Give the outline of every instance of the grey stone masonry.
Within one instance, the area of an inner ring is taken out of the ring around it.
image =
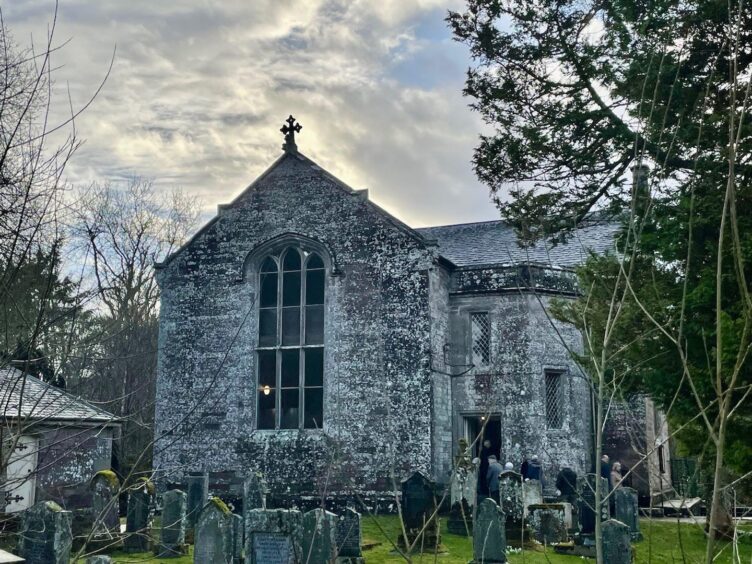
[[[90,488],[92,495],[92,517],[94,525],[93,535],[105,535],[116,534],[120,532],[118,495],[120,484],[118,479],[114,472],[110,470],[105,470],[96,473],[90,483]]]
[[[69,564],[72,541],[71,524],[72,517],[70,511],[65,511],[56,503],[51,501],[37,503],[26,511],[23,517],[22,528],[19,543],[19,552],[28,564]]]
[[[623,523],[629,527],[632,540],[642,540],[642,535],[640,531],[639,520],[638,495],[637,491],[628,487],[620,486],[614,492],[615,519]]]
[[[253,509],[245,512],[245,564],[301,564],[302,560],[302,530],[303,514],[296,510],[285,510],[279,509],[273,510]]]
[[[362,556],[361,547],[362,542],[361,519],[361,514],[350,508],[345,508],[337,518],[336,539],[337,552],[339,557],[353,557],[357,558]]]
[[[195,528],[194,564],[233,564],[234,555],[233,528],[233,515],[227,506],[217,497],[212,497],[199,513]]]
[[[242,564],[244,545],[244,521],[242,515],[232,514],[233,526],[233,564]]]
[[[159,547],[157,552],[159,557],[177,557],[187,553],[187,548],[185,542],[186,520],[186,505],[187,497],[186,493],[179,490],[171,490],[162,495],[162,503],[163,507]]]
[[[124,552],[148,552],[151,547],[151,519],[150,514],[155,490],[154,485],[147,479],[143,478],[138,480],[137,484],[131,488],[128,494],[128,501],[126,523],[126,536],[124,540]]]
[[[630,538],[630,530],[628,526],[616,520],[607,520],[602,524],[603,546],[603,553],[604,561],[609,564],[630,564],[633,560],[633,556]]]
[[[303,562],[324,564],[333,562],[337,554],[336,541],[337,515],[320,508],[304,513],[302,524],[302,558]]]
[[[189,473],[186,479],[187,487],[187,505],[186,516],[187,522],[186,526],[188,536],[192,534],[200,513],[204,507],[208,500],[209,482],[208,473],[205,472]]]
[[[506,562],[505,515],[493,499],[486,498],[479,505],[474,523],[473,534],[473,548],[474,562],[478,564]]]

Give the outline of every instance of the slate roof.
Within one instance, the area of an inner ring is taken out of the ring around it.
[[[502,220],[442,226],[415,229],[425,238],[437,240],[440,255],[459,267],[494,265],[536,264],[562,268],[572,268],[585,261],[589,252],[600,254],[613,248],[614,235],[618,229],[617,224],[601,224],[578,229],[574,235],[567,243],[556,245],[545,242],[538,242],[534,247],[524,248],[519,246],[513,228]]]
[[[13,368],[0,369],[0,407],[5,418],[17,418],[19,414],[19,401],[21,405],[21,417],[26,418],[30,421],[49,420],[60,421],[105,422],[116,422],[116,416],[60,389],[50,385],[32,376],[25,375],[20,371]],[[23,400],[21,391],[23,385]]]

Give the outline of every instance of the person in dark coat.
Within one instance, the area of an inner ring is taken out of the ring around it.
[[[527,470],[527,474],[522,476],[526,479],[533,480],[539,480],[543,488],[543,470],[542,465],[539,460],[537,455],[533,455],[528,465]]]
[[[520,467],[520,473],[524,480],[527,476],[527,475],[529,464],[527,457],[523,455],[523,460]]]
[[[488,486],[489,496],[498,503],[500,503],[500,495],[499,476],[505,470],[498,461],[495,455],[491,455],[489,458],[489,464],[486,479]]]
[[[478,487],[477,485],[478,493],[482,496],[488,496],[489,491],[486,478],[489,466],[489,457],[493,455],[492,445],[490,440],[487,439],[483,441],[479,457],[480,461],[478,477]]]
[[[600,476],[608,481],[608,488],[609,492],[612,488],[611,479],[611,468],[609,456],[604,453],[601,458],[600,471]]]
[[[561,498],[565,501],[572,504],[576,503],[577,497],[577,475],[574,470],[567,466],[564,466],[558,473],[555,485],[560,494]]]

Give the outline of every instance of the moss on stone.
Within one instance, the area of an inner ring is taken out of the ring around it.
[[[155,495],[156,491],[154,483],[150,479],[145,477],[141,477],[136,480],[135,486],[137,489],[143,487],[147,488],[148,494]]]
[[[231,515],[232,513],[228,506],[218,497],[214,496],[210,499],[210,503],[212,503],[226,515]]]
[[[112,489],[118,490],[120,486],[120,482],[116,474],[112,470],[106,469],[108,470],[102,470],[97,472],[92,479],[92,481],[98,477],[104,477]]]
[[[46,507],[51,511],[58,512],[59,512],[63,511],[63,508],[58,504],[54,501],[50,500],[45,502]]]

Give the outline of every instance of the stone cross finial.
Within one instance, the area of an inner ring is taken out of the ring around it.
[[[302,129],[301,125],[297,123],[294,117],[291,115],[285,120],[286,124],[280,130],[285,136],[285,141],[282,147],[284,151],[293,153],[297,152],[297,146],[295,142],[295,133],[299,133]]]

